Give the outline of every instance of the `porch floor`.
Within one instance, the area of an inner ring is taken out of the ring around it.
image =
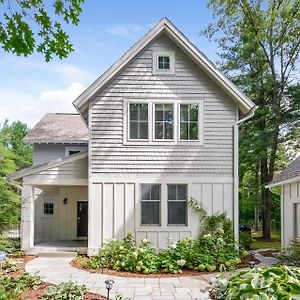
[[[53,241],[48,241],[37,243],[26,253],[28,254],[32,254],[37,255],[41,253],[56,252],[77,252],[80,254],[86,254],[87,252],[87,240],[57,240]]]

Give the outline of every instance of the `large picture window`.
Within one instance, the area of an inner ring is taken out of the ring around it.
[[[199,115],[199,105],[197,104],[180,104],[180,140],[198,140],[199,138],[199,127],[198,129],[199,123],[198,117]]]
[[[187,225],[187,185],[185,184],[168,184],[168,225]]]
[[[160,225],[160,218],[161,192],[161,188],[160,184],[141,184],[141,224],[144,225]]]
[[[172,104],[155,104],[155,139],[173,140],[174,124],[174,105]]]
[[[130,103],[129,106],[129,138],[132,139],[138,139],[147,140],[148,138],[148,104],[144,103]]]

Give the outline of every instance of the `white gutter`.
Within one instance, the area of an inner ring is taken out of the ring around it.
[[[239,126],[249,119],[252,118],[258,106],[253,106],[248,112],[245,117],[239,120],[235,123],[233,127],[234,133],[234,185],[233,206],[233,216],[234,236],[237,243],[239,239],[239,169],[238,171],[239,163]]]

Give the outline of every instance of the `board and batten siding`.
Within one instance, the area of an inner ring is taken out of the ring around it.
[[[296,238],[300,238],[300,180],[298,181],[283,185],[281,192],[282,193],[281,198],[281,210],[282,230],[281,234],[282,240],[282,246],[287,247],[290,241]]]
[[[233,125],[236,121],[237,109],[235,103],[227,97],[207,75],[200,71],[186,55],[166,36],[161,36],[140,53],[124,70],[93,98],[90,104],[90,128],[91,132],[90,147],[90,171],[96,178],[106,174],[110,176],[124,174],[147,174],[169,174],[176,175],[191,174],[192,176],[233,177]],[[184,142],[162,146],[154,143],[148,146],[146,141],[143,145],[124,145],[123,140],[123,121],[124,116],[123,103],[134,99],[141,100],[169,100],[194,101],[202,100],[204,104],[204,137],[203,146],[191,144]],[[163,75],[152,75],[152,51],[175,51],[175,74]]]
[[[43,164],[55,159],[62,158],[66,156],[66,148],[80,148],[78,149],[86,148],[87,150],[87,146],[83,144],[66,144],[68,145],[62,144],[34,144],[33,147],[33,166]]]
[[[89,190],[90,190],[89,198],[94,200],[89,202],[89,251],[95,250],[95,254],[100,245],[113,238],[122,239],[129,232],[134,232],[137,242],[146,237],[156,248],[164,248],[168,245],[168,241],[172,243],[184,238],[191,237],[195,238],[199,233],[200,228],[198,215],[188,208],[187,226],[167,226],[167,183],[187,183],[188,197],[193,197],[202,204],[209,214],[226,212],[231,219],[233,215],[232,204],[233,185],[231,181],[223,182],[219,179],[218,182],[212,182],[207,178],[197,182],[197,179],[188,177],[179,179],[170,177],[164,177],[159,179],[135,178],[132,180],[112,182],[92,183]],[[141,224],[140,184],[149,182],[161,184],[161,226],[145,226]]]

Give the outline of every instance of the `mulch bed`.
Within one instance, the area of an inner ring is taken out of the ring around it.
[[[107,268],[99,269],[93,269],[83,268],[81,264],[89,258],[87,257],[82,257],[78,258],[75,258],[75,259],[71,261],[71,265],[76,268],[92,273],[102,273],[106,275],[110,275],[122,277],[145,278],[157,278],[176,277],[197,276],[205,274],[209,274],[218,272],[218,268],[215,272],[201,271],[203,272],[193,270],[183,269],[181,275],[180,273],[176,274],[168,273],[158,273],[150,274],[144,275],[146,274],[128,272],[122,271],[118,271]],[[251,261],[251,257],[249,256],[244,258],[243,258],[241,263],[236,267],[239,268],[245,268],[249,267],[249,262]],[[254,259],[255,263],[255,265],[260,263],[259,259]]]
[[[277,258],[279,254],[279,251],[275,250],[271,250],[271,249],[269,250],[264,250],[257,252],[261,255],[265,257],[270,257]]]
[[[21,293],[20,298],[21,300],[26,299],[34,300],[38,300],[42,297],[43,293],[44,295],[45,289],[51,284],[43,283],[35,290],[27,290]],[[6,276],[17,276],[21,275],[22,272],[25,272],[25,267],[26,263],[27,263],[37,257],[35,256],[26,256],[19,258],[14,258],[19,261],[20,261],[19,268],[19,270],[17,271],[6,274]],[[84,296],[84,300],[104,300],[108,298],[102,296],[91,293],[86,293]]]

